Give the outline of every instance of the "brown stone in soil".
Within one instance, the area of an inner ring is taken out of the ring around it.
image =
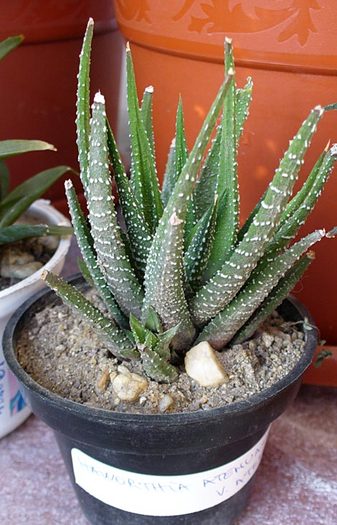
[[[100,392],[104,392],[107,388],[110,382],[110,375],[109,370],[107,367],[102,374],[98,377],[97,384],[96,383],[97,388]]]

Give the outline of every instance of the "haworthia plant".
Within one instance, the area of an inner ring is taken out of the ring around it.
[[[34,225],[21,223],[16,225],[15,223],[27,210],[31,204],[41,197],[51,186],[55,182],[67,172],[72,171],[68,166],[59,166],[45,170],[31,177],[10,191],[10,173],[4,161],[9,158],[31,152],[47,150],[56,151],[54,146],[46,142],[39,140],[23,140],[15,139],[0,141],[0,246],[14,243],[29,238],[50,235],[54,235],[58,236],[71,234],[72,229],[64,226],[50,226],[43,224],[38,224]],[[22,35],[21,36],[10,37],[0,43],[0,60],[21,43],[23,39]]]
[[[336,161],[337,146],[327,147],[319,158],[301,189],[292,198],[292,191],[311,140],[324,110],[319,106],[312,110],[293,139],[266,191],[239,231],[239,195],[237,179],[237,150],[244,123],[248,114],[252,88],[251,80],[242,88],[236,87],[234,58],[230,39],[225,42],[225,78],[207,115],[192,149],[188,152],[185,138],[182,102],[178,103],[175,134],[170,149],[161,193],[156,176],[155,146],[152,122],[152,107],[153,89],[148,87],[139,103],[130,48],[127,46],[127,93],[132,154],[131,177],[127,176],[112,132],[106,118],[103,96],[99,93],[94,96],[90,125],[89,88],[90,50],[93,22],[89,21],[81,54],[78,93],[77,135],[82,176],[89,214],[86,220],[70,182],[65,185],[75,231],[82,254],[81,266],[85,279],[94,285],[106,308],[102,311],[61,279],[45,274],[46,282],[71,306],[103,334],[113,354],[120,358],[141,359],[144,373],[158,381],[172,381],[176,379],[183,356],[195,342],[206,341],[219,350],[250,337],[289,293],[314,258],[311,247],[323,237],[332,237],[337,231],[318,230],[290,244],[314,207]],[[119,223],[111,187],[113,176],[117,185],[122,219]],[[208,154],[206,149],[214,135]]]

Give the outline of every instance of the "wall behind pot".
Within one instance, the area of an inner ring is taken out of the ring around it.
[[[280,0],[273,2],[266,0],[172,0],[168,2],[164,0],[115,0],[116,16],[122,32],[131,43],[140,93],[149,83],[155,87],[154,120],[159,173],[163,173],[169,145],[173,137],[175,113],[179,92],[183,96],[188,140],[191,146],[199,127],[223,77],[223,43],[225,35],[232,37],[237,68],[238,84],[242,85],[249,74],[254,79],[254,92],[252,108],[240,146],[239,169],[242,200],[242,219],[246,217],[268,183],[288,142],[313,106],[337,101],[337,51],[335,24],[337,16],[337,2],[333,0]],[[317,249],[317,260],[296,290],[312,311],[324,338],[337,346],[337,249],[336,242],[323,240]],[[335,204],[337,200],[337,172],[328,183],[323,196],[304,231],[323,226],[329,228],[337,223]],[[337,143],[337,115],[333,112],[326,115],[313,142],[313,148],[307,156],[302,180],[329,139]]]
[[[40,139],[48,141],[57,147],[58,152],[32,153],[26,156],[12,159],[8,162],[13,174],[13,180],[16,184],[36,172],[57,164],[67,164],[77,169],[77,156],[75,128],[76,79],[81,45],[87,21],[90,16],[95,19],[95,35],[93,41],[92,70],[92,94],[99,89],[107,96],[107,109],[114,131],[117,127],[117,115],[120,78],[121,57],[123,42],[115,20],[112,0],[101,0],[97,2],[93,0],[11,0],[0,0],[0,39],[20,33],[25,36],[24,42],[0,63],[0,105],[1,109],[0,130],[0,139],[11,138]],[[59,182],[49,191],[49,195],[58,207],[65,208],[63,182]]]

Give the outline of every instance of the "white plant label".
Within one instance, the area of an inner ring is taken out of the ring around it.
[[[224,465],[207,471],[185,475],[169,476],[143,474],[126,471],[103,463],[75,448],[71,451],[75,481],[83,489],[94,497],[103,502],[118,509],[138,514],[154,516],[177,516],[197,512],[217,505],[233,496],[237,492],[252,478],[261,460],[268,433],[268,430],[257,443],[243,455]]]

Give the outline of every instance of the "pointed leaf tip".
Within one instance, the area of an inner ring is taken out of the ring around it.
[[[337,226],[336,226],[333,228],[328,232],[327,231],[326,237],[329,238],[333,238],[337,236]]]
[[[316,105],[318,106],[315,106],[314,110],[318,111],[320,116],[321,115],[324,113],[325,109],[325,108],[320,105]]]
[[[72,188],[73,186],[72,182],[69,178],[68,180],[66,180],[64,184],[65,190],[68,190]]]
[[[99,91],[95,94],[94,98],[94,102],[99,103],[105,104],[105,99],[103,95],[102,95],[100,91]]]
[[[337,154],[337,143],[334,143],[331,147],[331,154],[332,156],[336,156]],[[329,144],[330,146],[330,142],[329,140]]]

